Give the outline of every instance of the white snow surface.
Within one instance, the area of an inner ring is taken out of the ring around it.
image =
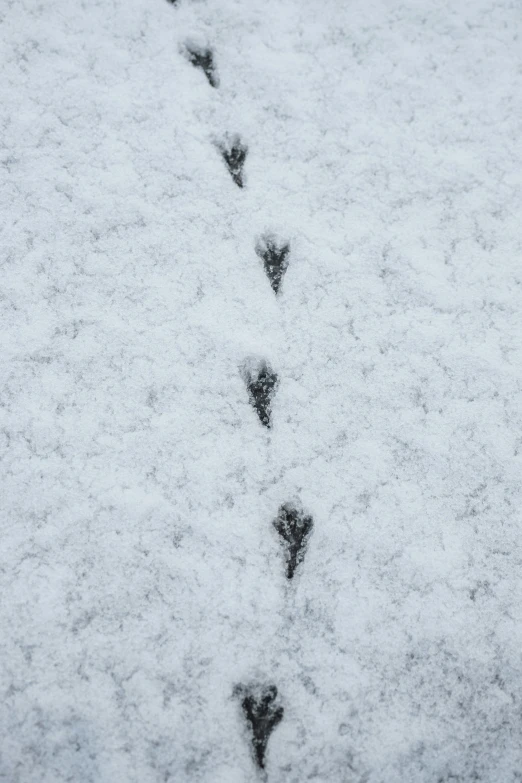
[[[248,783],[259,780],[235,686],[251,682],[276,684],[285,716],[269,740],[264,777],[271,783],[508,783],[522,780],[522,556],[521,552],[522,458],[522,17],[519,3],[502,0],[181,0],[174,6],[162,0],[3,0],[0,6],[2,52],[0,166],[0,295],[2,344],[0,386],[0,779],[9,783]],[[315,520],[305,560],[289,582],[272,520],[284,502],[299,502]],[[251,359],[267,361],[281,379],[273,403],[273,429],[263,427],[250,404],[240,368]],[[289,268],[276,298],[254,247],[267,230],[290,242]],[[235,133],[248,145],[244,189],[236,187],[215,145]],[[182,53],[187,40],[211,47],[221,83],[216,90]]]

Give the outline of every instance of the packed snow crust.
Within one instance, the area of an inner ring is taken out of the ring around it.
[[[174,5],[161,0],[1,0],[2,78],[0,82],[0,294],[2,343],[0,393],[0,780],[10,783],[248,783],[265,777],[271,783],[514,783],[522,780],[522,518],[522,20],[519,3],[502,0],[180,0]],[[257,770],[237,688],[249,683],[274,684],[285,713],[268,741],[264,772]],[[314,518],[306,554],[290,582],[274,520],[285,503],[297,504]],[[269,429],[257,417],[244,382],[244,364],[267,363],[278,376]],[[276,297],[256,249],[268,234],[290,245],[286,272]],[[235,137],[247,146],[242,189],[233,181],[219,149]],[[186,57],[187,46],[212,51],[217,87]]]

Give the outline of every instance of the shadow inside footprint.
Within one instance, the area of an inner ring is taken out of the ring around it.
[[[242,143],[237,135],[231,141],[221,143],[219,146],[220,151],[234,182],[242,189],[244,186],[243,169],[248,150],[248,147]]]
[[[289,243],[279,241],[274,237],[270,235],[265,235],[258,243],[256,247],[256,252],[263,262],[265,272],[276,295],[278,294],[283,278],[288,266],[288,257],[290,249]]]
[[[244,716],[251,734],[251,740],[255,761],[262,770],[265,766],[265,755],[268,741],[273,731],[282,720],[284,713],[284,708],[278,701],[278,691],[276,685],[267,685],[255,686],[239,686],[237,692],[242,698],[241,704]]]
[[[286,552],[286,564],[287,562],[286,574],[288,579],[292,579],[297,567],[304,559],[307,542],[313,527],[313,518],[290,504],[285,504],[280,507],[277,518],[273,522],[274,527],[283,541]]]
[[[266,428],[271,428],[271,404],[278,382],[278,375],[272,371],[264,361],[257,366],[252,366],[248,367],[246,364],[241,368],[241,372],[247,387],[249,394],[250,402],[256,411],[260,421]]]
[[[199,68],[204,72],[210,85],[215,88],[218,86],[219,82],[217,75],[212,52],[209,48],[201,48],[194,44],[187,43],[185,46],[185,55],[188,60],[194,67]]]

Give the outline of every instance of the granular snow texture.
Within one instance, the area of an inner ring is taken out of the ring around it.
[[[0,83],[0,294],[2,343],[0,381],[0,780],[10,783],[303,783],[510,783],[522,780],[522,17],[519,4],[506,0],[176,0],[4,0],[0,5],[2,76]],[[290,581],[274,519],[285,503],[314,518],[305,558]],[[279,380],[271,397],[271,428],[260,422],[243,376],[245,367],[269,367]],[[290,247],[282,287],[276,297],[257,249],[267,235]],[[245,714],[246,694],[267,738],[262,770],[255,756],[265,737]],[[222,154],[240,144],[246,153],[228,164]],[[206,67],[190,62],[189,51],[207,52]]]

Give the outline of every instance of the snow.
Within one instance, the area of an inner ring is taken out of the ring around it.
[[[458,783],[520,780],[522,599],[520,550],[522,442],[521,193],[522,69],[520,8],[502,0],[340,2],[336,0],[135,0],[102,2],[4,0],[0,13],[2,48],[1,212],[0,541],[0,779],[10,783],[248,783],[264,776],[272,783]],[[237,689],[248,684],[276,684],[285,715],[268,742],[265,773],[257,772]],[[315,521],[304,560],[290,582],[273,520],[284,503],[300,505]],[[265,361],[279,377],[268,430],[250,405],[241,368]],[[268,233],[290,244],[287,270],[276,298],[255,249]],[[218,147],[236,134],[248,147],[242,189],[233,183]],[[187,44],[212,50],[220,86],[213,88],[182,52]]]

